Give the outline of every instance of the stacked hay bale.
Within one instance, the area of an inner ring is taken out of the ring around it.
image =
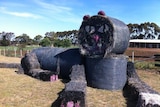
[[[82,24],[79,30],[79,32],[78,37],[80,46],[81,54],[85,55],[86,57],[86,61],[85,65],[86,69],[86,76],[87,82],[89,86],[102,89],[113,90],[119,90],[123,89],[127,79],[126,75],[127,61],[127,57],[123,54],[126,49],[127,49],[129,42],[129,31],[128,27],[124,23],[119,20],[106,16],[104,12],[100,11],[97,15],[91,17],[88,15],[84,16]]]
[[[152,88],[142,81],[141,80],[138,76],[135,70],[134,65],[132,62],[128,62],[127,69],[128,81],[126,86],[128,91],[131,91],[128,93],[131,93],[133,98],[137,99],[136,106],[137,107],[160,107],[160,94],[152,89]]]

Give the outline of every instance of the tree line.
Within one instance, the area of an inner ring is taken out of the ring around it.
[[[130,31],[130,35],[131,39],[160,39],[160,28],[157,24],[148,22],[144,22],[146,23],[136,24],[130,24],[132,23],[128,24],[128,27]]]
[[[73,44],[75,45],[76,43],[71,40],[73,39],[67,38],[63,38],[65,37],[69,37],[67,36],[72,35],[74,39],[76,36],[77,38],[78,30],[72,30],[72,31],[56,32],[46,32],[44,37],[41,35],[37,35],[32,39],[31,40],[30,36],[24,33],[24,34],[17,36],[12,32],[1,32],[0,35],[0,46],[4,46],[15,45],[21,46],[23,47],[27,45],[40,45],[44,47],[45,46],[49,46],[64,47],[68,47],[72,45]]]
[[[76,45],[78,42],[77,38],[78,32],[78,30],[69,30],[71,31],[55,32],[46,32],[44,37],[41,35],[37,35],[32,39],[31,40],[30,36],[24,33],[24,34],[17,36],[12,32],[1,32],[0,35],[0,46],[18,45],[19,46],[23,48],[24,46],[29,45],[34,45],[47,46],[64,47],[70,47],[72,45]],[[144,22],[146,23],[136,24],[131,24],[131,23],[127,25],[129,29],[130,33],[131,40],[132,39],[151,39],[149,38],[155,39],[155,37],[156,35],[159,40],[160,38],[160,28],[157,24],[148,22]]]

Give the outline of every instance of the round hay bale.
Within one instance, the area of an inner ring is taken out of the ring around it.
[[[95,88],[111,90],[119,90],[123,89],[124,86],[126,82],[127,78],[126,72],[127,66],[127,59],[125,55],[109,55],[108,57],[104,58],[87,58],[86,61],[86,77],[88,85]]]
[[[94,15],[96,16],[89,17],[83,21],[80,27],[78,37],[79,42],[82,54],[93,57],[102,56],[106,56],[108,53],[123,54],[126,49],[127,49],[129,42],[130,37],[129,36],[129,30],[126,24],[125,24],[121,21],[117,19],[113,18],[103,15]]]

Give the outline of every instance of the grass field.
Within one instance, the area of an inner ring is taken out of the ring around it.
[[[64,87],[64,83],[60,80],[59,80],[55,82],[44,82],[30,77],[26,75],[20,74],[16,74],[15,69],[0,68],[0,107],[51,107],[52,103],[57,99],[59,91],[60,93]],[[96,89],[89,87],[87,87],[87,98],[86,96],[88,107],[127,107],[125,98],[123,97],[123,93],[121,90],[117,91],[110,91],[106,90]],[[137,70],[138,73],[142,80],[144,81],[152,87],[157,91],[160,92],[160,75],[155,72],[150,72],[147,70]],[[20,58],[13,58],[0,56],[0,62],[20,62]]]

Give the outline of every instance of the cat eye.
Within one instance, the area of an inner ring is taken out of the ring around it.
[[[109,29],[108,25],[105,24],[105,27],[104,32],[110,31],[109,30]]]
[[[88,25],[86,26],[85,27],[85,31],[89,33],[90,31],[90,26]]]
[[[98,30],[98,32],[103,33],[104,33],[104,26],[101,26]]]

